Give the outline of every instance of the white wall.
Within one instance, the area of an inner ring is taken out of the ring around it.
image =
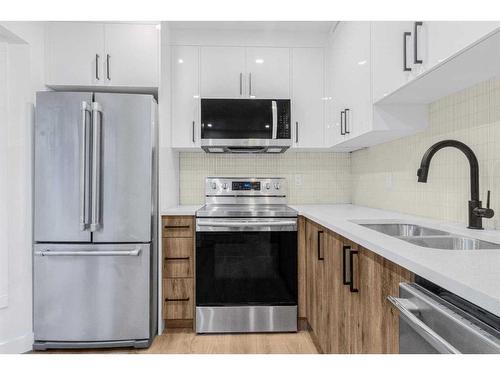
[[[0,308],[0,353],[18,353],[30,350],[33,341],[32,316],[32,194],[32,139],[34,99],[34,91],[44,89],[43,47],[44,31],[43,24],[35,22],[2,22],[0,26],[14,34],[23,40],[14,40],[15,44],[9,44],[8,53],[8,86],[3,88],[7,95],[7,120],[0,123],[2,135],[7,135],[6,149],[7,167],[3,172],[7,175],[7,186],[4,185],[7,222],[6,230],[8,261],[7,265],[8,293],[7,307]],[[5,147],[5,141],[1,146]]]

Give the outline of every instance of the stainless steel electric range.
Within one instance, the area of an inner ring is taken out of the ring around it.
[[[297,212],[287,206],[287,181],[283,178],[207,178],[205,183],[206,203],[196,214],[196,333],[234,332],[288,332],[297,330]]]

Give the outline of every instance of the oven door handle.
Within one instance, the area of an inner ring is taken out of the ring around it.
[[[258,227],[281,226],[291,226],[297,224],[296,220],[291,220],[269,221],[257,221],[253,222],[241,221],[217,221],[207,220],[205,221],[201,220],[197,220],[197,226],[208,227],[208,226],[213,227],[229,227],[233,228],[238,227]]]

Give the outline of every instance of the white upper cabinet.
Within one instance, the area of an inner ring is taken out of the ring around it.
[[[201,47],[201,96],[211,98],[290,98],[290,50],[286,48],[260,47],[232,47],[219,46],[215,47]]]
[[[159,32],[155,25],[133,24],[108,24],[88,22],[52,22],[47,25],[46,46],[46,72],[47,76],[46,85],[51,86],[103,86],[126,87],[158,87],[159,57]]]
[[[327,105],[331,108],[326,112],[331,112],[333,124],[328,127],[327,139],[333,146],[372,130],[372,118],[371,71],[371,39],[370,22],[340,22],[328,47],[328,64],[332,64],[328,68],[328,78],[331,82],[332,87],[331,94],[331,101],[328,96]]]
[[[413,61],[413,39],[412,35],[413,31],[413,22],[407,21],[377,21],[372,23],[372,48],[373,52],[372,57],[373,81],[373,101],[375,102],[392,92],[406,83],[413,77],[412,71],[414,70]]]
[[[227,47],[201,47],[201,95],[205,98],[236,98],[244,96],[245,88],[245,47]]]
[[[85,22],[52,22],[47,25],[46,56],[46,63],[47,85],[75,85],[79,86],[94,85],[99,85],[105,83],[105,77],[103,61],[105,57],[104,46],[104,24]]]
[[[105,45],[106,55],[104,56],[105,68],[105,82],[110,85],[130,86],[135,87],[140,86],[153,87],[158,86],[158,81],[159,59],[158,55],[159,49],[159,32],[154,25],[128,24],[105,24]]]
[[[176,46],[172,48],[172,62],[171,60],[172,77],[172,147],[177,148],[191,148],[200,146],[200,105],[199,82],[199,47],[193,46]]]
[[[324,116],[324,48],[293,48],[292,53],[292,123],[293,147],[300,148],[318,148],[325,147]]]
[[[423,23],[419,35],[423,43],[419,43],[423,53],[424,64],[427,69],[443,61],[496,29],[500,26],[500,21],[431,21]]]
[[[250,47],[246,49],[246,69],[247,87],[246,94],[252,98],[263,98],[286,99],[290,98],[290,48],[285,48]]]

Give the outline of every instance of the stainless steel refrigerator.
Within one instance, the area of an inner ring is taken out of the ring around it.
[[[79,92],[39,92],[36,99],[34,191],[34,349],[88,347],[149,346],[155,334],[157,321],[157,270],[156,138],[156,103],[152,95]]]

